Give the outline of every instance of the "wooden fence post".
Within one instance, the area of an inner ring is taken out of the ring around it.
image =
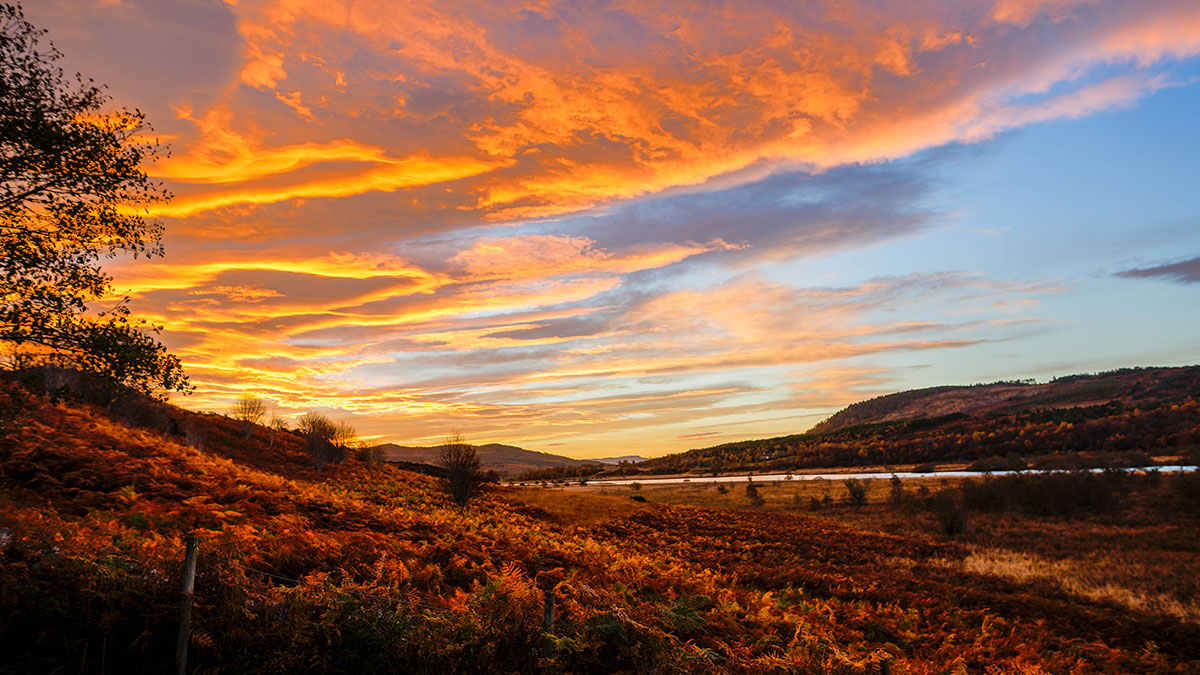
[[[194,586],[198,541],[196,536],[188,535],[185,539],[186,543],[181,608],[181,614],[176,653],[176,669],[177,675],[186,675],[187,669],[187,655],[190,636],[190,622],[193,604]]]
[[[552,636],[554,625],[554,610],[555,596],[553,588],[548,588],[544,590],[545,611],[544,620],[544,657],[549,658],[553,655],[554,645],[554,640]]]

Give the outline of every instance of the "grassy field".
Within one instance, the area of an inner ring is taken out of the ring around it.
[[[1097,512],[1078,511],[1055,515],[965,510],[964,529],[950,538],[944,533],[938,514],[924,505],[931,495],[960,492],[964,484],[980,484],[980,479],[924,477],[895,482],[883,473],[880,478],[857,481],[865,491],[865,503],[855,506],[844,480],[832,479],[619,486],[594,482],[585,487],[520,492],[521,501],[545,509],[566,521],[580,517],[593,522],[601,513],[613,518],[654,503],[814,517],[867,532],[899,536],[931,543],[953,541],[967,551],[963,557],[934,561],[962,571],[999,576],[1017,581],[1047,583],[1082,597],[1117,604],[1130,609],[1200,624],[1200,581],[1192,571],[1200,568],[1200,517],[1181,491],[1193,492],[1197,481],[1184,476],[1132,476],[1113,497],[1118,502]],[[747,494],[747,486],[753,484],[757,499]]]

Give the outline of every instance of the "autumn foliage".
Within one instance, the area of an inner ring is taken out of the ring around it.
[[[966,572],[948,563],[971,555],[958,541],[867,532],[819,518],[775,512],[674,507],[621,500],[565,519],[516,499],[513,491],[497,487],[474,498],[470,511],[457,508],[434,478],[387,467],[372,469],[354,458],[317,470],[309,460],[303,438],[282,432],[272,448],[261,433],[246,438],[237,420],[173,409],[168,432],[119,422],[94,406],[57,405],[3,384],[0,401],[8,412],[0,438],[0,644],[7,668],[22,672],[79,671],[164,672],[172,659],[183,535],[196,534],[202,542],[191,643],[194,667],[212,672],[824,672],[873,673],[888,663],[893,672],[1185,672],[1200,667],[1200,626],[1074,596],[1048,585]],[[557,619],[548,656],[544,654],[541,581],[555,591]],[[205,450],[188,446],[181,430],[190,425],[205,437]]]
[[[1022,411],[1017,413],[976,416],[953,414],[942,417],[866,424],[827,433],[814,433],[726,444],[648,460],[637,467],[647,474],[705,471],[717,468],[727,471],[748,470],[768,471],[828,467],[991,461],[1008,457],[1022,458],[1021,467],[1072,468],[1079,466],[1100,466],[1150,452],[1158,454],[1189,455],[1200,452],[1200,397],[1186,395],[1174,400],[1139,404],[1114,402],[1076,408]]]

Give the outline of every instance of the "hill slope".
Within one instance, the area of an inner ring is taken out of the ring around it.
[[[501,475],[512,475],[532,470],[556,467],[575,467],[598,463],[600,460],[579,460],[551,454],[528,450],[514,446],[492,443],[475,447],[483,470],[494,470]],[[385,444],[377,447],[383,449],[385,461],[394,462],[408,462],[428,464],[437,464],[440,447],[419,447]]]
[[[1200,367],[1127,370],[1095,376],[1072,376],[1046,385],[999,384],[964,387],[938,387],[886,396],[852,405],[809,432],[789,436],[733,442],[655,458],[638,464],[636,469],[651,474],[703,471],[781,470],[947,462],[964,463],[1012,458],[1010,463],[979,468],[1022,468],[1028,464],[1052,469],[1148,461],[1145,455],[1200,457]]]
[[[827,433],[855,425],[923,418],[933,418],[958,413],[976,416],[989,413],[1013,413],[1033,410],[1091,406],[1116,402],[1127,404],[1149,403],[1185,395],[1200,396],[1200,366],[1178,368],[1125,369],[1096,375],[1079,375],[1061,378],[1042,384],[1007,382],[969,386],[942,386],[896,393],[852,404],[811,429],[809,433]]]

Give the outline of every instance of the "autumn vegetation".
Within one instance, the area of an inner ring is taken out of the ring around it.
[[[0,439],[0,603],[0,644],[11,672],[87,671],[160,672],[172,660],[183,534],[199,536],[201,554],[191,644],[195,669],[228,672],[544,671],[853,672],[939,672],[996,668],[1006,672],[1186,672],[1200,666],[1200,624],[1196,623],[1194,567],[1200,546],[1194,476],[1099,475],[1103,490],[1081,484],[1073,494],[1098,500],[1066,508],[1037,506],[1048,488],[1029,476],[1017,482],[944,483],[935,477],[925,491],[905,480],[896,491],[883,480],[862,483],[862,503],[839,481],[752,482],[753,489],[627,487],[618,494],[490,487],[461,507],[438,478],[368,463],[354,453],[318,468],[302,432],[280,432],[273,445],[260,425],[247,437],[240,419],[165,407],[166,420],[147,425],[88,403],[51,400],[10,381],[0,390],[5,416]],[[943,493],[969,513],[965,531],[950,537],[938,529],[933,503]],[[542,584],[554,590],[558,612],[549,652],[545,651]],[[1104,554],[1124,560],[1123,574],[1102,563]],[[188,445],[188,429],[205,438],[204,450]],[[1091,582],[1096,570],[1109,570],[1107,584]],[[1023,495],[1018,509],[1004,495]]]

